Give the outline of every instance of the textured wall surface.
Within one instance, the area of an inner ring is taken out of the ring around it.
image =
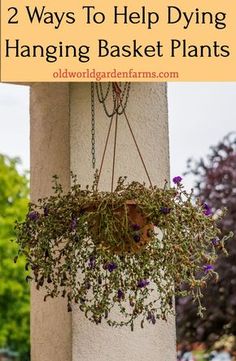
[[[31,128],[30,133],[31,147],[30,151],[31,159],[31,197],[32,201],[37,201],[39,197],[44,197],[51,193],[52,182],[51,181],[54,174],[59,175],[62,184],[66,189],[70,184],[70,170],[69,103],[69,88],[68,84],[58,84],[36,83],[31,87],[30,102]],[[32,284],[31,295],[31,361],[71,361],[72,340],[71,331],[71,315],[67,311],[67,307],[64,299],[51,299],[46,302],[43,301],[44,295],[43,291],[38,292]]]
[[[133,333],[128,329],[113,329],[105,325],[96,326],[85,319],[84,315],[78,309],[74,307],[72,319],[72,361],[175,361],[175,325],[173,317],[167,322],[158,321],[155,326],[148,325],[142,330],[137,326]],[[162,83],[138,83],[132,85],[127,110],[128,115],[145,161],[153,182],[161,186],[169,176],[168,119],[167,108],[166,85]],[[91,183],[93,172],[91,164],[91,124],[90,95],[90,83],[70,84],[70,119],[71,167],[72,171],[78,175],[80,182],[84,185]],[[127,175],[129,180],[147,181],[146,176],[124,119],[120,117],[118,127],[118,134],[116,176]],[[100,162],[109,123],[101,106],[96,106],[96,149],[97,167]],[[110,190],[112,151],[112,142],[110,142],[101,180],[101,188]]]

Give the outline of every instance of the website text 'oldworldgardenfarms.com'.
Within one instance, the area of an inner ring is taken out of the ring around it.
[[[147,71],[134,71],[132,68],[127,71],[118,71],[115,69],[106,72],[102,71],[98,71],[95,69],[87,69],[84,71],[72,71],[67,68],[61,69],[61,68],[52,73],[53,79],[87,79],[91,80],[100,81],[111,79],[127,79],[131,80],[138,79],[179,79],[179,73],[175,71],[163,71],[159,72]]]

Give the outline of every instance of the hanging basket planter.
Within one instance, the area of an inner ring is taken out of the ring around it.
[[[141,207],[137,203],[135,200],[126,200],[121,204],[120,200],[117,202],[112,199],[105,204],[105,212],[100,211],[101,204],[99,202],[95,202],[94,204],[84,208],[85,211],[91,211],[88,223],[89,232],[93,241],[98,247],[116,254],[130,254],[140,252],[147,244],[153,240],[154,229],[154,225],[149,222]]]
[[[107,90],[103,93],[102,84],[96,85],[99,100],[103,105],[106,115],[111,118],[100,166],[92,186],[82,189],[77,180],[76,176],[72,176],[72,186],[70,192],[64,193],[58,179],[54,177],[54,195],[39,200],[37,204],[30,204],[28,214],[24,222],[16,224],[17,242],[20,247],[19,253],[24,255],[38,289],[43,288],[45,292],[45,300],[59,296],[67,298],[69,312],[77,303],[88,319],[98,324],[105,320],[111,326],[129,326],[133,329],[135,320],[139,319],[143,328],[145,322],[155,324],[158,319],[166,320],[168,315],[174,313],[173,298],[179,295],[191,295],[194,301],[198,303],[200,316],[202,314],[201,297],[201,290],[206,287],[208,280],[217,281],[217,274],[214,270],[218,250],[224,250],[224,243],[231,235],[221,238],[221,232],[218,226],[219,219],[212,212],[209,206],[196,200],[184,190],[181,177],[174,177],[174,187],[170,187],[165,183],[163,189],[153,185],[126,112],[130,84],[126,82],[122,91],[117,82],[107,85]],[[118,119],[123,114],[140,158],[150,186],[137,182],[127,183],[125,178],[119,178],[116,187],[114,183]],[[115,124],[111,184],[111,192],[100,192],[98,186],[113,123]],[[95,167],[94,107],[92,105],[92,163]],[[105,102],[108,97],[110,89],[112,89],[113,108],[109,112]],[[92,85],[92,100],[94,95],[94,85]]]
[[[91,189],[82,190],[74,176],[74,183],[70,192],[64,194],[56,178],[54,188],[55,192],[53,196],[40,200],[38,204],[31,204],[25,222],[16,225],[20,250],[25,256],[28,264],[32,270],[32,276],[38,289],[44,287],[46,294],[44,298],[61,296],[67,298],[69,312],[77,302],[88,319],[99,324],[103,319],[113,326],[134,325],[135,318],[140,318],[142,328],[145,321],[154,323],[159,319],[166,319],[169,313],[173,313],[173,296],[190,294],[199,305],[199,309],[201,313],[201,290],[209,279],[217,280],[217,275],[214,271],[214,264],[217,258],[217,249],[224,249],[224,242],[226,238],[220,239],[220,231],[209,207],[205,204],[194,202],[186,192],[178,179],[176,187],[170,188],[147,187],[143,184],[135,182],[127,184],[124,179],[119,179],[116,189],[112,192],[99,192],[94,185]],[[112,309],[120,310],[118,319],[112,319]],[[156,226],[162,231],[163,239],[157,238]]]

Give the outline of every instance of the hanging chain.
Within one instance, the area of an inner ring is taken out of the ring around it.
[[[122,90],[120,89],[120,85],[115,85],[118,83],[107,83],[106,86],[101,83],[97,83],[91,82],[91,148],[92,164],[92,168],[95,169],[96,167],[96,145],[95,122],[95,88],[96,90],[96,95],[99,101],[103,106],[106,115],[111,119],[115,114],[119,114],[119,115],[123,114],[126,108],[129,96],[130,88],[130,82],[125,82]],[[108,105],[105,103],[110,101],[110,93],[112,93],[112,105],[113,107],[111,111],[108,110]],[[120,90],[119,97],[119,102],[116,101],[117,96],[117,92],[118,88]]]
[[[110,118],[110,123],[107,135],[104,149],[100,166],[98,173],[97,188],[102,170],[107,149],[108,141],[110,136],[112,125],[115,121],[115,131],[114,140],[112,169],[111,190],[113,193],[115,171],[116,155],[117,136],[118,120],[119,116],[123,115],[124,116],[135,145],[151,187],[152,187],[152,182],[145,163],[140,150],[130,123],[126,113],[126,109],[128,101],[130,89],[130,82],[122,83],[113,82],[107,84],[105,89],[102,83],[91,83],[91,143],[92,165],[95,170],[96,165],[95,142],[95,89],[98,100],[103,106],[103,108],[107,117]],[[108,105],[112,102],[112,109],[108,110]]]
[[[95,133],[95,101],[94,84],[92,81],[91,86],[91,148],[92,162],[92,166],[94,170],[96,167],[96,152]]]
[[[113,102],[116,102],[118,98],[116,113],[119,115],[121,115],[124,113],[127,106],[129,96],[130,88],[130,82],[126,82],[124,86],[123,92],[120,88],[120,83],[118,86],[118,83],[113,83],[113,89],[114,87],[113,96]]]
[[[111,86],[111,83],[107,83],[107,88],[104,96],[102,84],[99,83],[99,86],[97,82],[96,84],[96,87],[98,99],[100,103],[101,103],[105,102],[109,94]],[[98,87],[99,89],[101,91],[98,91]]]
[[[108,83],[106,91],[104,93],[103,84],[101,83],[96,83],[96,91],[97,97],[99,101],[103,106],[105,113],[109,118],[113,117],[116,113],[120,115],[123,114],[123,113],[127,106],[129,96],[130,88],[130,82],[125,82],[122,90],[121,88],[121,84],[118,85],[117,83],[112,83],[112,87],[111,88],[111,83]],[[111,101],[110,100],[109,94],[112,93],[112,98],[113,100],[112,105],[112,109],[108,111],[108,106],[107,102]],[[116,95],[117,97],[116,91],[118,87],[120,90],[119,102],[117,104],[116,99]]]

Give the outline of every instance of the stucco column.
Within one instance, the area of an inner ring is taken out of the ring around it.
[[[31,166],[31,197],[32,201],[36,201],[41,197],[51,194],[52,176],[56,174],[60,177],[60,180],[65,189],[70,186],[70,166],[69,111],[69,84],[61,84],[36,83],[31,87],[30,100],[30,121],[31,127],[30,134],[31,146],[30,144]],[[31,361],[71,361],[71,352],[72,348],[71,337],[71,314],[67,312],[67,306],[63,298],[51,299],[46,302],[43,301],[44,296],[43,291],[37,291],[33,283],[31,291]]]
[[[143,330],[137,326],[133,333],[127,328],[115,329],[105,325],[95,325],[86,320],[78,308],[74,307],[72,318],[72,361],[175,361],[175,327],[174,318],[170,318],[168,322],[158,321],[155,326],[148,324]],[[169,176],[169,158],[168,125],[166,84],[160,83],[134,83],[131,88],[130,97],[127,108],[127,112],[135,134],[153,182],[161,186]],[[90,184],[94,175],[91,164],[91,122],[90,99],[90,83],[70,84],[70,134],[71,170],[78,175],[79,180],[82,185]],[[127,175],[129,180],[147,181],[146,176],[124,119],[120,117],[118,127],[118,134],[116,176]],[[96,111],[96,157],[99,164],[109,123],[101,106]],[[110,142],[101,180],[101,188],[110,190],[110,183],[112,148]]]

